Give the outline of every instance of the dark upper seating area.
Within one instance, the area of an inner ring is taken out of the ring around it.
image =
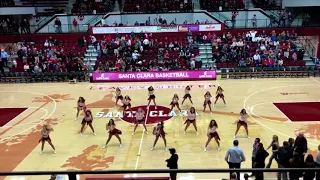
[[[22,4],[26,6],[32,6],[41,7],[45,7],[45,9],[41,12],[37,12],[37,15],[42,16],[40,15],[47,16],[53,15],[59,13],[64,13],[65,11],[65,9],[68,4],[68,0],[55,0],[57,1],[51,0],[21,0]]]
[[[192,0],[165,0],[161,1],[157,0],[126,0],[124,6],[123,11],[126,12],[159,12],[178,11],[189,11],[193,9],[193,7]]]
[[[117,0],[102,0],[101,2],[97,2],[94,0],[85,0],[87,1],[81,0],[76,0],[76,1],[73,5],[72,13],[75,14],[81,14],[92,13],[94,9],[96,12],[97,13],[106,13],[112,11]],[[119,0],[119,7],[120,5],[121,4]]]
[[[202,9],[210,11],[218,11],[220,6],[221,8],[222,6],[222,10],[235,10],[244,9],[245,7],[243,0],[200,0],[200,5]]]
[[[0,7],[6,7],[15,6],[15,4],[13,0],[0,0]]]
[[[256,8],[269,9],[281,9],[281,1],[277,0],[251,0],[253,4]]]

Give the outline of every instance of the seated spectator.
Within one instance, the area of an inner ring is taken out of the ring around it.
[[[239,62],[239,67],[246,67],[246,63],[243,57]]]
[[[255,52],[257,53],[253,56],[253,60],[255,61],[255,64],[260,64],[261,62],[261,58],[258,52]]]
[[[306,157],[304,165],[304,168],[315,168],[316,166],[316,162],[315,164],[314,159],[312,155],[310,154]],[[305,173],[304,171],[303,179],[306,180],[313,180],[315,177],[315,173],[317,172],[313,171],[306,171]]]
[[[26,72],[30,72],[30,68],[29,64],[26,63],[24,66],[24,71]]]
[[[292,55],[292,57],[293,61],[297,61],[297,53],[295,51]]]
[[[201,57],[199,53],[195,58],[196,63],[197,62],[201,62]]]

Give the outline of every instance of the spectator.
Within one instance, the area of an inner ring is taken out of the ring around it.
[[[257,19],[255,14],[254,13],[252,20],[252,25],[255,29],[257,26]]]
[[[303,164],[304,164],[302,159],[301,158],[300,154],[299,154],[295,152],[294,151],[293,156],[289,161],[289,167],[292,168],[303,168]],[[289,171],[289,176],[290,180],[299,180],[299,178],[304,174],[300,171],[291,171],[290,173]]]
[[[290,149],[289,144],[287,141],[284,141],[282,147],[279,147],[277,155],[278,159],[278,168],[289,168],[289,163],[290,157],[291,159],[293,155],[293,151]],[[278,180],[281,180],[282,177],[282,180],[287,180],[287,172],[278,172]]]
[[[172,149],[169,149],[171,156],[170,158],[166,160],[167,164],[167,167],[170,169],[178,169],[178,160],[179,158],[177,154],[176,155],[176,150],[174,148],[170,148]],[[177,173],[170,173],[170,179],[172,180],[176,180],[177,178]]]
[[[307,152],[308,148],[307,143],[307,139],[305,138],[303,133],[301,131],[296,138],[295,140],[294,147],[293,146],[294,152],[295,152],[300,155],[300,160],[303,161],[304,159],[304,157]]]
[[[56,18],[55,23],[54,21],[55,32],[58,33],[62,33],[62,26],[61,22],[59,18]]]
[[[312,155],[310,154],[306,157],[304,165],[304,168],[315,168],[316,166],[316,162],[315,164],[314,159]],[[303,179],[306,180],[313,180],[315,177],[315,171],[306,171],[305,173],[304,171]]]
[[[319,151],[316,157],[316,161],[315,161],[317,169],[318,168],[320,168],[320,144],[318,147],[318,151]],[[320,178],[320,171],[317,171],[316,174],[316,180],[319,180]]]
[[[3,49],[1,49],[1,63],[2,65],[0,66],[4,67],[8,67],[8,58],[9,56],[7,52]]]
[[[72,23],[74,28],[74,31],[77,32],[79,31],[78,24],[78,20],[77,22],[76,18],[74,18]]]
[[[295,51],[292,55],[292,57],[293,61],[297,61],[297,53]]]
[[[255,140],[253,144],[252,159],[252,168],[254,168],[254,164],[256,155],[258,149],[257,148],[257,144],[260,143],[260,138],[255,138]],[[251,175],[250,174],[251,178],[253,176],[255,176],[255,174],[253,171]]]
[[[278,60],[278,67],[282,67],[283,65],[283,59],[282,58]]]
[[[261,58],[258,52],[258,50],[255,55],[254,54],[253,59],[256,65],[261,64]]]
[[[24,71],[26,72],[30,72],[30,68],[29,64],[26,63],[24,66]]]
[[[264,168],[265,166],[265,160],[269,155],[270,154],[266,151],[265,150],[262,143],[258,143],[257,146],[257,151],[255,159],[254,168]],[[264,178],[263,172],[256,172],[256,176],[255,174],[256,180],[263,180]]]
[[[245,161],[245,157],[243,152],[241,148],[239,146],[238,148],[239,142],[238,140],[234,140],[233,143],[234,147],[228,149],[228,150],[225,156],[225,160],[228,164],[230,169],[241,168],[241,162],[243,162]],[[240,173],[237,173],[237,176],[238,180],[240,180]],[[232,172],[230,173],[230,177],[231,179]]]
[[[247,180],[249,180],[249,176],[246,172],[244,175],[244,179]]]
[[[294,144],[295,140],[293,138],[289,138],[288,140],[289,146],[289,147],[293,152],[294,150]]]

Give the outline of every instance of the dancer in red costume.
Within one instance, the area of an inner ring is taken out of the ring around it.
[[[188,113],[187,120],[185,122],[186,126],[184,132],[185,135],[186,133],[186,131],[190,125],[190,124],[194,124],[193,125],[196,131],[197,136],[198,134],[196,123],[196,115],[195,108],[193,107],[191,107]]]
[[[49,137],[50,132],[54,131],[53,128],[52,128],[48,125],[43,125],[43,128],[41,132],[41,139],[38,141],[42,143],[41,148],[40,155],[44,153],[43,152],[45,142],[48,142],[50,146],[51,146],[54,151],[54,154],[56,154],[56,151],[54,145],[52,143],[50,136]]]
[[[123,116],[125,111],[125,110],[129,109],[131,113],[132,116],[133,114],[132,115],[131,104],[131,98],[129,96],[125,96],[123,100],[122,99],[123,104],[122,108],[123,106]]]
[[[147,135],[148,133],[146,126],[145,117],[145,113],[142,108],[138,108],[137,112],[136,113],[136,120],[134,130],[132,134],[133,135],[134,135],[137,128],[139,124],[142,124],[146,132]]]
[[[232,137],[235,138],[236,138],[236,136],[241,126],[243,126],[245,129],[248,140],[250,138],[249,136],[248,129],[247,114],[245,109],[242,109],[240,113],[240,118],[238,122],[237,123],[237,128],[234,136]]]
[[[171,106],[170,113],[176,105],[176,107],[177,107],[180,112],[181,112],[181,110],[179,104],[179,98],[177,94],[174,94],[174,95],[170,104]]]
[[[77,112],[75,120],[77,120],[79,115],[79,113],[81,110],[85,111],[86,109],[85,99],[83,97],[79,97],[78,101],[77,102]]]
[[[205,145],[204,151],[206,152],[207,151],[207,147],[210,142],[212,139],[213,138],[214,138],[218,146],[218,151],[220,151],[220,139],[219,135],[217,131],[218,126],[215,120],[211,120],[208,127],[208,134],[207,132],[208,139]]]
[[[103,148],[106,148],[112,137],[113,136],[114,136],[119,140],[120,144],[120,146],[118,147],[122,148],[122,144],[120,136],[123,133],[120,130],[116,129],[116,126],[113,119],[110,119],[106,126],[106,129],[109,134],[108,138],[105,145],[104,144]]]
[[[183,100],[181,104],[182,106],[184,102],[187,98],[188,98],[193,106],[192,96],[190,94],[191,89],[190,86],[186,86],[185,91],[185,96],[184,94]]]
[[[155,106],[155,109],[157,109],[157,106],[155,101],[156,97],[154,94],[154,89],[151,85],[148,89],[148,94],[149,96],[147,100],[148,100],[148,103],[147,108],[149,108],[151,101],[152,100]]]
[[[158,123],[156,127],[154,127],[153,132],[154,136],[155,134],[155,139],[152,149],[151,147],[151,151],[153,151],[156,144],[159,138],[159,137],[163,137],[162,138],[164,142],[166,152],[167,150],[167,144],[165,136],[166,133],[164,131],[164,124],[165,123],[162,122]]]
[[[218,86],[216,93],[216,98],[215,96],[216,99],[214,103],[214,106],[216,104],[219,98],[221,98],[223,101],[225,106],[228,106],[226,105],[226,101],[225,101],[223,92],[224,90],[220,87],[222,86]]]
[[[120,88],[119,89],[117,86],[116,90],[115,94],[116,92],[116,95],[115,99],[116,97],[116,102],[115,102],[117,106],[119,100],[123,101],[121,100],[123,100],[123,96],[122,96]]]
[[[80,132],[80,136],[83,136],[83,133],[85,125],[88,125],[91,129],[94,135],[96,136],[96,134],[92,125],[93,119],[92,112],[90,110],[86,110],[85,113],[85,115],[81,123],[82,124]]]
[[[207,106],[208,105],[210,112],[212,115],[211,101],[212,100],[210,100],[212,96],[210,92],[208,90],[204,96],[204,102],[203,107],[204,107],[203,111],[204,113]]]

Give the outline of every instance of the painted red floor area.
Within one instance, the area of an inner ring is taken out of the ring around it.
[[[295,102],[291,103],[273,103],[276,107],[292,121],[294,122],[309,121],[320,121],[320,102]]]
[[[12,120],[27,109],[28,108],[0,108],[0,127],[4,126],[6,124]]]

